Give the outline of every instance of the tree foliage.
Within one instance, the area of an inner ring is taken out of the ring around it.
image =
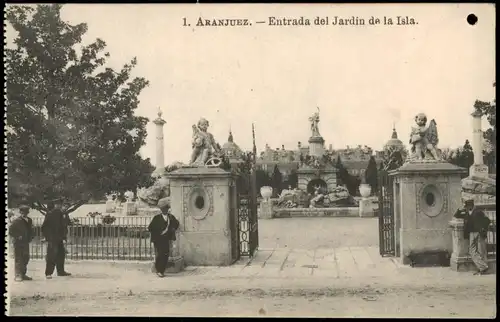
[[[151,184],[150,175],[153,169],[149,161],[141,158],[138,151],[145,143],[147,118],[134,116],[134,112],[139,104],[138,96],[148,84],[147,80],[140,77],[131,79],[131,73],[137,62],[135,58],[118,71],[106,67],[106,60],[110,55],[105,50],[106,44],[101,38],[88,45],[81,45],[82,39],[87,30],[87,25],[83,23],[72,25],[61,19],[61,4],[30,6],[8,6],[4,16],[17,33],[13,48],[5,50],[6,97],[7,119],[8,180],[9,202],[13,205],[21,199],[40,211],[45,212],[44,203],[49,199],[62,198],[68,206],[67,212],[71,212],[91,198],[99,198],[112,191],[134,190],[136,186]]]
[[[298,170],[292,169],[288,177],[288,186],[289,186],[293,189],[298,187],[298,175],[297,171]]]
[[[278,165],[275,165],[272,176],[271,180],[272,182],[273,194],[275,194],[275,196],[281,194],[283,182],[283,176],[278,167]]]
[[[349,192],[350,195],[355,196],[359,194],[359,187],[361,183],[361,179],[359,177],[351,175],[348,171],[343,164],[339,155],[337,158],[336,167],[338,170],[338,174],[337,181],[338,179],[340,185],[345,185],[345,186]]]
[[[271,186],[271,179],[268,173],[262,169],[257,169],[256,172],[256,182],[258,191],[264,186]]]
[[[366,183],[370,185],[371,186],[371,190],[374,194],[377,191],[378,187],[378,173],[376,161],[374,157],[375,156],[371,156],[365,173]]]
[[[443,155],[447,161],[453,164],[467,169],[468,170],[470,166],[472,166],[474,162],[474,152],[468,140],[466,140],[463,146],[452,151],[443,153]]]

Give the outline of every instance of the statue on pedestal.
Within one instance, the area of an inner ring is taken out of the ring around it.
[[[193,130],[193,136],[192,147],[193,149],[190,162],[190,165],[200,166],[211,165],[209,161],[213,161],[214,166],[219,164],[221,161],[214,157],[214,152],[218,155],[222,153],[220,146],[216,142],[212,134],[207,131],[209,126],[208,120],[201,118],[198,122],[198,124],[192,126]]]
[[[318,112],[315,113],[310,117],[309,118],[311,130],[311,136],[313,137],[317,137],[321,136],[319,132],[319,128],[318,125],[320,120],[319,113],[319,109],[318,107]]]
[[[430,121],[427,126],[427,117],[424,113],[420,113],[415,116],[415,122],[417,125],[416,127],[412,127],[410,138],[411,149],[412,155],[412,159],[419,160],[439,160],[437,149],[438,140],[437,125],[434,119]]]

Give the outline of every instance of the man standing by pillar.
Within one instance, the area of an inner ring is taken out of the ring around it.
[[[176,240],[175,232],[179,226],[179,222],[171,213],[170,209],[171,209],[169,201],[166,199],[160,199],[158,206],[159,206],[162,213],[155,216],[147,228],[151,235],[151,241],[154,245],[155,251],[155,268],[156,272],[159,277],[164,277],[165,270],[168,266],[168,261],[170,253],[170,244],[172,240]]]
[[[46,266],[45,273],[47,279],[51,279],[55,268],[56,268],[58,276],[67,276],[72,275],[64,270],[65,260],[65,251],[64,242],[67,238],[68,218],[61,209],[62,205],[60,200],[55,200],[54,202],[50,202],[47,206],[48,210],[45,216],[45,219],[42,225],[42,232],[48,244],[47,247]]]
[[[15,275],[15,280],[20,281],[33,280],[26,275],[27,271],[27,266],[30,258],[29,245],[34,236],[33,229],[32,219],[28,217],[29,211],[29,207],[25,205],[21,205],[19,209],[21,216],[13,219],[9,228],[9,234],[12,240],[12,244],[14,249]]]
[[[471,258],[478,270],[474,275],[485,275],[488,269],[487,258],[487,233],[491,222],[484,212],[474,207],[474,200],[466,200],[464,203],[464,208],[456,211],[455,218],[464,218],[464,239],[469,240],[469,253]]]

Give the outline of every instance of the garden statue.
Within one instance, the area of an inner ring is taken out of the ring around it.
[[[439,141],[438,138],[436,123],[434,119],[430,121],[427,126],[427,117],[424,113],[420,113],[415,116],[415,121],[417,126],[412,128],[411,132],[410,143],[412,145],[411,150],[412,154],[412,158],[418,160],[439,160],[437,149],[436,147]]]
[[[318,185],[313,188],[315,189],[314,196],[310,202],[310,208],[316,208],[321,205],[318,203],[322,202],[325,196],[323,192],[323,188],[319,185]]]
[[[217,166],[221,163],[220,159],[216,158],[216,154],[218,155],[222,153],[219,145],[215,141],[213,135],[207,132],[209,125],[208,119],[201,118],[198,122],[198,124],[192,126],[193,130],[193,136],[192,147],[193,149],[190,162],[190,165],[201,166],[209,165]]]
[[[137,193],[138,199],[152,207],[156,207],[160,199],[166,198],[170,196],[170,184],[168,178],[162,177],[155,181],[155,182],[151,187],[145,188],[140,188]]]
[[[312,134],[311,135],[312,137],[316,137],[321,136],[319,132],[319,128],[318,125],[320,120],[319,113],[319,106],[318,108],[318,112],[314,113],[310,118],[309,116],[309,120],[311,124],[311,130]]]

